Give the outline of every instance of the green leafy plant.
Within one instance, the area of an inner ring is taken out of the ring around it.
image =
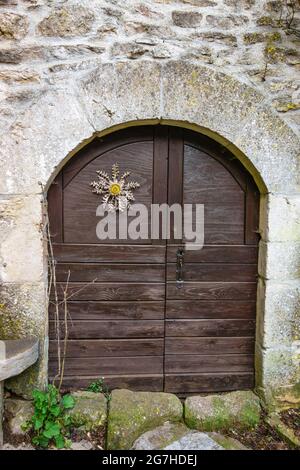
[[[26,424],[25,428],[33,433],[32,442],[35,446],[46,448],[51,444],[53,444],[60,449],[69,445],[68,441],[66,437],[69,432],[71,424],[71,418],[66,414],[66,410],[74,408],[75,400],[71,395],[64,395],[62,398],[57,388],[53,385],[49,385],[46,391],[41,391],[37,390],[33,391],[33,395],[34,413],[32,417]]]
[[[106,384],[105,383],[103,378],[100,378],[95,381],[91,383],[90,384],[87,389],[89,391],[95,393],[103,393],[108,401],[110,400],[111,396],[111,394],[108,385]]]

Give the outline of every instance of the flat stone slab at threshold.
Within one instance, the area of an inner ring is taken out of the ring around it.
[[[1,382],[11,377],[19,374],[36,362],[38,358],[38,349],[39,343],[36,338],[24,338],[26,339],[12,340],[0,340],[0,382]]]
[[[30,337],[29,338],[14,340],[0,340],[0,448],[2,447],[3,441],[2,423],[3,409],[4,380],[17,375],[21,373],[37,361],[39,352],[39,342],[36,338]]]

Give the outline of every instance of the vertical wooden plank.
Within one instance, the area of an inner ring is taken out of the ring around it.
[[[246,212],[245,217],[245,245],[254,245],[258,244],[259,238],[258,230],[259,228],[259,203],[260,195],[258,189],[250,179],[250,175],[247,182],[247,188],[245,196],[246,200],[245,208]]]
[[[168,202],[169,206],[176,203],[182,206],[183,200],[183,166],[184,156],[183,133],[182,129],[173,127],[175,128],[170,128],[169,135],[169,167],[168,190]],[[174,227],[171,222],[171,236],[169,242],[174,243],[174,242],[179,243],[183,240],[182,239],[174,238]]]
[[[48,192],[48,211],[49,219],[50,231],[52,242],[61,243],[63,242],[63,191],[62,186],[63,180],[62,172],[60,172],[51,185]]]
[[[168,178],[168,127],[166,126],[159,125],[154,128],[154,144],[153,167],[153,193],[152,204],[160,204],[167,203],[168,193],[168,188],[167,184]],[[167,240],[162,240],[161,233],[161,225],[160,227],[160,239],[153,239],[152,242],[154,244],[165,244]]]

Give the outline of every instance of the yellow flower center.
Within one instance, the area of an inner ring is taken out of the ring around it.
[[[120,194],[121,190],[121,188],[120,184],[116,183],[114,183],[110,185],[109,190],[109,191],[112,196],[116,196]]]

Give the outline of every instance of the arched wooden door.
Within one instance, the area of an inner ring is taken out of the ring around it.
[[[71,159],[52,184],[48,196],[50,223],[54,253],[57,264],[56,273],[60,298],[69,275],[68,298],[68,330],[69,334],[64,383],[65,388],[79,388],[102,376],[112,388],[123,387],[139,390],[167,391],[181,394],[253,388],[254,382],[254,345],[256,302],[259,193],[251,177],[237,160],[223,147],[208,138],[180,128],[161,126],[146,126],[127,129],[95,140]],[[96,180],[96,170],[111,171],[112,165],[118,161],[121,171],[131,171],[131,179],[141,184],[135,192],[135,201],[149,207],[153,203],[205,204],[205,244],[202,250],[184,251],[183,284],[179,289],[175,278],[179,250],[184,247],[184,240],[129,240],[121,239],[101,241],[96,236],[96,209],[102,199],[91,191],[90,182]],[[54,324],[54,305],[50,303],[49,312],[50,347],[49,352],[49,374],[54,377],[57,367],[57,349]]]

